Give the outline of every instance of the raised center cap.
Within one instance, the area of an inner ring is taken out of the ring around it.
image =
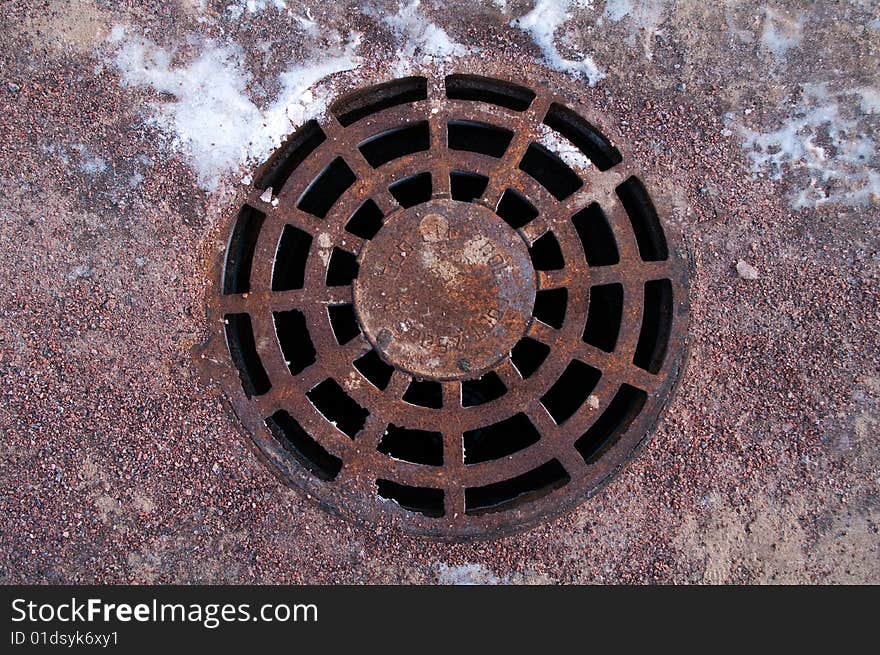
[[[365,247],[354,291],[356,313],[368,338],[390,363],[420,378],[459,379],[476,377],[502,359],[523,335],[532,312],[536,287],[535,275],[525,243],[518,234],[488,208],[476,204],[449,200],[434,200],[396,213]]]

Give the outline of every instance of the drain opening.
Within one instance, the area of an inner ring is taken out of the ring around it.
[[[624,161],[620,150],[599,127],[601,121],[533,85],[465,73],[440,78],[408,77],[353,91],[328,105],[336,121],[305,123],[255,174],[249,199],[272,187],[277,203],[247,201],[229,221],[226,245],[208,304],[218,328],[210,361],[229,361],[230,374],[221,377],[238,415],[283,476],[341,513],[446,538],[495,535],[529,525],[571,506],[596,490],[610,471],[618,471],[654,423],[682,367],[686,320],[686,268],[664,224],[664,203],[655,203],[641,177],[603,174]],[[574,170],[554,144],[578,149],[594,165]],[[575,208],[569,198],[593,186],[616,190]],[[621,246],[620,237],[636,243],[636,254]],[[560,138],[542,139],[551,130]]]

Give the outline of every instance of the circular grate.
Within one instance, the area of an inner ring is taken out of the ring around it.
[[[505,80],[456,73],[437,80],[411,76],[356,91],[331,104],[329,121],[305,123],[256,174],[244,205],[230,224],[228,242],[207,304],[220,325],[213,358],[231,364],[220,373],[233,404],[258,449],[276,472],[336,513],[447,539],[494,536],[526,527],[581,502],[620,469],[645,438],[678,377],[685,349],[687,295],[685,259],[669,240],[647,189],[596,124],[548,92]]]

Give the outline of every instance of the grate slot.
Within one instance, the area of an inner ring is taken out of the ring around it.
[[[549,231],[536,240],[529,249],[529,252],[534,266],[536,270],[541,271],[562,270],[565,265],[564,258],[558,240],[553,232]]]
[[[330,111],[334,114],[341,125],[346,127],[363,118],[395,106],[416,102],[427,98],[427,78],[414,76],[399,79],[375,85],[344,96],[330,105]]]
[[[576,359],[571,361],[557,381],[541,399],[541,403],[559,426],[577,412],[597,385],[602,375],[600,371]]]
[[[374,169],[390,161],[421,151],[427,151],[430,146],[430,133],[428,121],[422,121],[417,123],[391,129],[374,136],[361,143],[358,147],[366,160]]]
[[[593,464],[609,449],[613,446],[622,434],[628,430],[631,424],[642,410],[647,400],[647,394],[643,391],[623,383],[607,408],[593,424],[575,443],[575,447],[581,455],[587,464]]]
[[[532,177],[558,200],[563,200],[582,187],[583,183],[579,176],[557,155],[538,143],[531,143],[528,148],[518,167]]]
[[[377,492],[380,497],[393,501],[405,509],[423,514],[430,517],[441,517],[445,515],[444,500],[444,491],[440,489],[410,486],[383,479],[377,479]]]
[[[456,74],[445,77],[446,96],[451,99],[455,99],[486,102],[520,112],[528,109],[535,97],[535,93],[528,88],[503,80],[474,75]]]
[[[247,293],[250,288],[250,281],[253,258],[256,245],[265,217],[264,213],[246,204],[238,214],[228,247],[223,280],[223,293],[228,295]]]
[[[305,394],[309,400],[325,419],[346,435],[353,439],[356,434],[362,430],[369,412],[350,397],[333,378],[327,378]]]
[[[299,423],[284,410],[279,410],[265,420],[266,425],[275,438],[294,459],[315,476],[326,481],[335,480],[342,467],[342,460],[329,452],[301,427]]]
[[[452,199],[466,202],[470,202],[482,196],[488,186],[489,178],[486,176],[471,172],[461,171],[454,171],[450,173],[450,194]]]
[[[399,427],[393,424],[389,424],[377,448],[381,452],[402,461],[432,466],[443,466],[443,442],[441,433],[437,432]]]
[[[474,464],[499,459],[517,452],[537,443],[542,436],[524,413],[519,413],[511,417],[499,422],[476,429],[465,432],[463,436],[464,459],[466,464]]]
[[[320,218],[325,218],[330,209],[346,190],[356,181],[356,177],[350,168],[341,157],[337,157],[310,185],[304,193],[297,204],[297,208]]]
[[[536,319],[549,326],[557,329],[561,328],[564,322],[567,308],[567,290],[564,288],[555,288],[536,291],[535,299],[535,303],[533,311],[533,315]]]
[[[511,360],[522,378],[526,379],[536,372],[541,365],[545,361],[551,350],[549,346],[543,343],[529,337],[523,337],[514,347],[511,352]]]
[[[508,188],[504,192],[497,206],[496,213],[509,225],[514,229],[518,229],[526,225],[538,216],[539,212],[523,195],[516,191]]]
[[[633,176],[617,187],[616,192],[622,203],[630,220],[635,235],[641,258],[645,261],[665,261],[668,257],[668,250],[664,233],[655,208],[644,186],[640,180]]]
[[[390,382],[393,373],[395,369],[384,361],[375,350],[371,350],[353,362],[354,367],[372,384],[381,390],[385,390]]]
[[[345,226],[345,230],[354,235],[364,239],[372,239],[379,231],[383,224],[384,216],[381,210],[372,199],[368,199],[354,213]]]
[[[543,122],[547,126],[561,134],[586,155],[595,166],[601,171],[606,171],[622,161],[622,157],[620,153],[601,132],[585,119],[569,108],[557,103],[552,103]]]
[[[570,477],[558,460],[552,459],[544,464],[517,477],[480,487],[473,487],[465,490],[465,513],[471,515],[501,511],[533,501],[550,493],[570,482]]]
[[[592,267],[614,265],[619,263],[620,259],[615,237],[601,206],[597,203],[592,203],[586,208],[575,214],[572,219],[583,248],[588,265]]]
[[[359,269],[356,257],[354,254],[335,246],[332,251],[327,270],[326,279],[326,284],[331,287],[342,286],[349,286],[358,275]]]
[[[300,289],[304,287],[305,270],[310,249],[313,239],[310,234],[291,225],[285,225],[279,242],[274,261],[272,280],[272,291],[280,291]]]
[[[490,371],[477,379],[462,381],[462,407],[468,407],[477,406],[497,399],[504,395],[507,391],[507,387],[498,375],[494,372]]]
[[[411,404],[434,409],[439,409],[443,407],[442,392],[442,386],[439,382],[418,380],[412,380],[403,396],[403,400]]]
[[[289,137],[264,165],[256,172],[254,186],[259,189],[272,188],[277,196],[292,173],[326,140],[326,136],[316,121],[312,120],[305,123],[302,127]]]
[[[427,201],[431,198],[432,190],[432,181],[430,173],[425,172],[406,178],[395,183],[389,187],[389,191],[401,206],[405,208],[413,206]]]
[[[616,346],[620,330],[622,317],[624,293],[622,284],[618,283],[604,285],[591,286],[587,320],[583,336],[583,341],[606,352],[613,352]]]
[[[250,315],[246,313],[225,314],[225,330],[226,340],[230,356],[238,372],[243,390],[248,398],[265,394],[271,388],[271,384],[256,349],[255,339]]]
[[[662,366],[668,344],[672,323],[673,296],[671,282],[667,279],[647,281],[644,286],[644,304],[642,325],[633,360],[635,365],[653,374],[658,373]]]
[[[501,158],[506,151],[513,137],[513,131],[490,124],[471,121],[457,120],[448,122],[448,147],[452,150],[475,152],[496,158]]]
[[[316,361],[316,351],[312,342],[304,314],[300,310],[293,310],[273,313],[273,317],[276,333],[282,353],[292,375],[297,375]]]
[[[361,334],[357,321],[354,309],[351,304],[329,306],[327,307],[331,327],[338,344],[345,345]]]

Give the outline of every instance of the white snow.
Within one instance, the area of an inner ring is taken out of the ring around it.
[[[148,38],[129,33],[124,27],[115,26],[109,40],[117,47],[112,63],[119,69],[121,85],[151,89],[173,97],[153,103],[151,119],[171,136],[173,147],[185,154],[197,174],[199,186],[208,191],[216,191],[223,176],[249,161],[263,161],[280,143],[282,138],[309,117],[321,113],[326,105],[326,95],[308,90],[325,76],[358,67],[361,61],[356,54],[361,35],[355,33],[348,42],[326,49],[321,59],[292,66],[278,78],[281,88],[276,98],[266,106],[259,106],[248,96],[247,87],[251,77],[245,65],[242,51],[237,45],[204,40],[198,56],[184,64],[174,61],[176,48],[162,48]]]
[[[663,10],[667,0],[606,0],[599,20],[599,24],[606,20],[616,23],[626,21],[628,32],[628,43],[634,47],[640,35],[643,40],[643,52],[647,60],[653,59],[653,47],[656,36],[661,33],[659,27],[664,21]]]
[[[761,46],[777,58],[783,58],[788,50],[799,45],[802,39],[802,28],[806,18],[802,15],[795,19],[790,18],[770,8],[766,8],[764,26],[760,40]]]
[[[579,59],[569,59],[563,56],[557,48],[555,36],[558,28],[570,18],[569,10],[573,0],[538,0],[530,12],[512,21],[510,25],[528,33],[541,50],[548,65],[555,70],[586,79],[592,87],[605,76],[589,55],[581,54]]]
[[[495,573],[482,564],[472,563],[460,565],[449,565],[445,563],[439,563],[437,568],[438,574],[438,580],[440,584],[451,585],[474,585],[499,584],[502,582]]]
[[[778,180],[785,176],[791,177],[796,188],[790,200],[793,208],[815,207],[827,203],[850,205],[865,205],[880,197],[880,176],[875,143],[865,115],[854,115],[852,110],[858,97],[863,109],[877,110],[871,101],[876,97],[862,89],[845,90],[837,93],[830,92],[825,84],[809,84],[803,86],[803,96],[790,112],[790,117],[775,129],[765,132],[755,131],[745,127],[739,128],[754,171]]]
[[[421,4],[420,0],[413,0],[407,4],[399,5],[397,14],[383,15],[382,20],[400,40],[400,46],[396,54],[395,73],[401,75],[411,71],[418,60],[425,64],[442,64],[454,58],[467,54],[471,49],[464,45],[453,40],[446,31],[429,20],[420,9]]]
[[[587,156],[570,141],[559,133],[542,124],[540,127],[542,133],[539,139],[540,144],[559,155],[562,160],[575,171],[583,172],[592,167],[592,163]]]

